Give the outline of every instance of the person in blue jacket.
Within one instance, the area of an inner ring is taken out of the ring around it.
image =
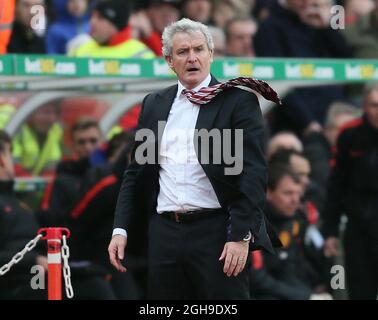
[[[88,4],[88,0],[53,0],[53,7],[56,14],[56,20],[52,23],[47,32],[46,39],[46,49],[48,54],[66,54],[67,50],[66,47],[68,42],[79,34],[85,34],[89,32],[90,8]]]

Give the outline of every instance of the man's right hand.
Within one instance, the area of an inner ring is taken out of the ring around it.
[[[339,253],[339,239],[335,237],[329,237],[325,240],[324,247],[324,253],[326,257],[333,257],[338,255]]]
[[[114,235],[112,238],[108,248],[109,256],[111,264],[119,271],[121,272],[125,272],[128,270],[121,264],[121,260],[123,260],[124,256],[125,249],[127,244],[127,237],[126,237],[122,235]]]

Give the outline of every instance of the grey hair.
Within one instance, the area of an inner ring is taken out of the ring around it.
[[[323,125],[327,128],[331,128],[335,125],[335,121],[338,116],[342,114],[346,114],[350,115],[354,118],[357,118],[361,116],[362,112],[361,110],[352,105],[351,104],[339,101],[335,101],[337,102],[334,102],[329,106],[328,111],[326,115],[325,125]]]
[[[208,29],[210,33],[211,34],[213,39],[216,38],[218,38],[222,41],[220,42],[225,42],[226,39],[225,34],[222,28],[212,26],[208,26]]]
[[[366,85],[365,85],[363,93],[364,98],[368,97],[373,91],[378,91],[378,82],[372,82],[374,83],[369,83]]]
[[[199,22],[195,21],[185,18],[171,24],[164,29],[162,36],[162,41],[163,45],[162,50],[164,56],[171,56],[172,52],[173,44],[172,45],[174,35],[179,32],[188,33],[199,31],[205,36],[209,50],[214,51],[214,44],[212,36],[207,26]]]

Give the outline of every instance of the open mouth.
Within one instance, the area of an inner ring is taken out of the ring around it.
[[[187,71],[190,72],[195,72],[199,71],[199,68],[191,67],[193,68],[188,68]]]

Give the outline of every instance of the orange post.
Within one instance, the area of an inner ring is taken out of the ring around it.
[[[38,234],[45,234],[41,239],[43,240],[47,240],[48,248],[48,257],[47,255],[48,263],[48,300],[62,300],[62,272],[61,259],[62,261],[61,252],[61,240],[64,233],[68,239],[70,232],[67,228],[57,228],[45,228],[39,229]]]

